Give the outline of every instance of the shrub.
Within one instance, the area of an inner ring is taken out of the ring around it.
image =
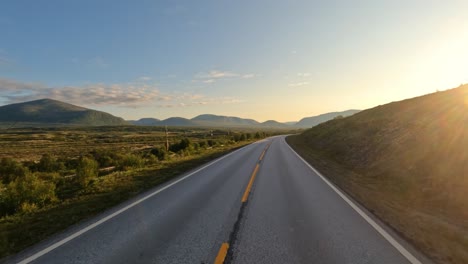
[[[108,167],[115,166],[116,164],[115,160],[117,159],[117,155],[114,153],[108,150],[96,150],[91,153],[96,161],[99,163],[100,167]]]
[[[76,178],[78,182],[78,184],[82,187],[86,187],[93,180],[97,178],[98,174],[98,163],[93,159],[89,157],[81,157],[78,161],[77,167],[76,170]]]
[[[160,147],[156,148],[154,148],[151,150],[151,154],[157,157],[160,161],[168,159],[167,158],[167,152],[164,148]]]
[[[2,158],[0,161],[0,180],[5,184],[7,184],[15,180],[16,178],[25,176],[29,171],[20,163],[10,158]]]
[[[133,154],[126,154],[120,156],[118,161],[118,165],[119,169],[123,170],[127,170],[131,168],[139,168],[143,166],[144,165],[144,161],[140,156]]]
[[[37,170],[43,172],[54,172],[59,171],[64,169],[65,167],[63,163],[59,162],[53,157],[49,154],[44,154],[41,158],[39,162],[39,164],[37,164]]]
[[[210,139],[208,140],[207,141],[208,146],[212,147],[216,145],[216,142],[214,140]]]
[[[181,139],[179,143],[172,144],[169,148],[169,150],[176,153],[182,150],[186,150],[187,149],[191,146],[191,141],[187,138],[183,138],[185,139]]]
[[[200,148],[205,148],[207,146],[207,142],[205,141],[201,141],[198,143]]]
[[[55,191],[55,184],[41,180],[33,174],[28,172],[25,176],[16,178],[14,181],[9,183],[0,194],[0,207],[2,216],[6,214],[18,212],[23,208],[26,210],[33,209],[38,206],[42,206],[56,200]]]

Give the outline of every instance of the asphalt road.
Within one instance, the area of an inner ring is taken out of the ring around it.
[[[275,137],[252,144],[145,193],[91,220],[73,227],[7,260],[13,263],[197,263],[252,263],[413,263],[427,262],[422,256],[352,201],[329,184],[290,149],[283,137]]]

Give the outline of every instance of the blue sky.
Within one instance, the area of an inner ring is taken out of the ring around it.
[[[147,117],[164,118],[172,116],[193,117],[199,114],[208,113],[254,118],[260,121],[271,119],[290,121],[326,112],[350,109],[363,109],[393,101],[455,87],[468,81],[468,1],[200,1],[16,1],[3,1],[0,5],[0,105],[48,97],[108,112],[129,119]]]

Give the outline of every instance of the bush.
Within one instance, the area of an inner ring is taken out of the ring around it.
[[[93,180],[97,178],[99,169],[98,164],[95,160],[89,157],[81,157],[78,161],[77,167],[76,170],[76,178],[78,182],[81,187],[86,187]]]
[[[0,161],[0,180],[5,184],[7,184],[15,180],[16,178],[25,176],[29,171],[20,163],[10,158],[2,158]]]
[[[114,153],[108,150],[96,150],[91,153],[96,161],[98,162],[100,167],[108,167],[115,166],[116,164],[117,155]]]
[[[144,163],[144,159],[137,155],[133,154],[127,154],[119,156],[118,164],[118,168],[122,170],[127,170],[131,168],[139,168],[143,167]]]
[[[208,145],[206,141],[201,141],[198,143],[200,148],[206,148],[207,144]]]
[[[172,144],[169,148],[169,150],[175,153],[176,153],[182,150],[186,150],[186,149],[190,148],[191,144],[191,141],[187,138],[183,138],[185,139],[181,139],[179,143]]]
[[[167,152],[164,148],[160,147],[156,148],[155,148],[151,150],[151,154],[157,157],[160,161],[168,159],[167,158]]]
[[[65,169],[65,167],[63,163],[59,162],[53,157],[49,154],[44,154],[41,158],[39,162],[39,164],[37,164],[37,170],[43,172],[56,172]]]
[[[33,174],[28,172],[25,176],[16,178],[14,181],[9,183],[6,187],[2,186],[4,189],[0,194],[0,203],[1,215],[11,214],[19,211],[23,208],[25,210],[32,210],[38,206],[42,206],[56,200],[55,191],[55,184],[41,180]]]
[[[208,146],[212,147],[216,145],[216,141],[215,141],[211,139],[207,140],[207,142]]]

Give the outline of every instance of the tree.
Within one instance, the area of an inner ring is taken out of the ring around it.
[[[76,170],[76,178],[81,187],[85,187],[93,180],[97,178],[98,174],[98,164],[94,159],[87,157],[81,157],[78,162],[78,164]]]

